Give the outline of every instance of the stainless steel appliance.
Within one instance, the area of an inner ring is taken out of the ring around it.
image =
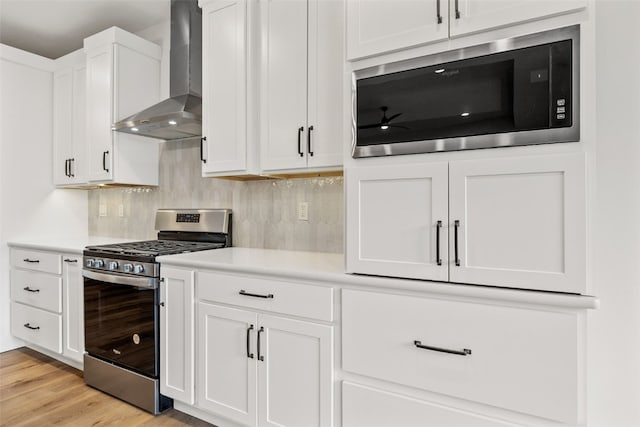
[[[231,220],[231,211],[226,209],[159,210],[156,215],[156,228],[159,232],[157,240],[143,241],[86,247],[83,256],[85,337],[84,377],[87,384],[153,413],[158,413],[171,406],[172,400],[159,394],[159,308],[160,265],[156,260],[157,256],[227,247],[232,245]]]
[[[410,60],[356,71],[353,76],[353,158],[523,145],[579,141],[579,26],[572,26]]]

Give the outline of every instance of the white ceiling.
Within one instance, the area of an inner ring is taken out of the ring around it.
[[[81,48],[84,38],[115,25],[134,33],[169,19],[169,0],[0,0],[0,43],[50,58],[54,59]]]

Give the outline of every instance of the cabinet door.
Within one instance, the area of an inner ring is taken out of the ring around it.
[[[256,426],[256,350],[255,344],[257,321],[257,315],[251,312],[202,303],[198,303],[198,375],[197,380],[198,406],[221,415],[243,425]]]
[[[76,255],[63,255],[63,275],[62,279],[63,287],[63,355],[78,362],[83,362],[84,346],[84,280],[82,274],[82,256]]]
[[[435,280],[448,280],[448,263],[447,220],[448,214],[447,181],[448,163],[429,163],[425,164],[359,168],[352,168],[348,171],[346,180],[347,202],[347,272]]]
[[[351,60],[415,46],[448,38],[449,25],[448,4],[447,0],[348,0],[347,5],[347,58]]]
[[[321,1],[309,1],[308,84],[308,124],[306,138],[307,145],[303,149],[307,157],[307,165],[311,168],[337,166],[342,165],[343,149],[343,115],[342,102],[344,47],[344,2],[339,0]]]
[[[451,19],[450,30],[451,37],[459,35],[481,31],[532,20],[573,11],[587,6],[587,0],[540,1],[536,0],[450,0],[450,15]]]
[[[53,132],[54,154],[54,163],[53,168],[55,185],[66,185],[70,180],[69,165],[73,150],[73,71],[70,67],[54,73],[53,82],[53,100],[54,104],[53,113]]]
[[[268,170],[303,168],[307,165],[305,152],[307,133],[307,1],[273,0],[261,0],[262,47],[261,82],[261,161],[263,169]]]
[[[164,395],[189,404],[194,404],[194,361],[195,357],[194,344],[194,271],[162,267],[162,280],[160,286],[160,369],[161,375],[160,392]]]
[[[260,317],[260,341],[258,366],[259,376],[259,426],[331,426],[333,422],[332,412],[333,372],[332,327],[264,315]]]
[[[206,159],[202,167],[204,173],[232,172],[246,170],[246,88],[247,84],[246,73],[247,54],[246,49],[246,35],[247,5],[245,0],[216,1],[203,9],[203,75],[207,77],[203,79],[203,133],[205,137]]]
[[[113,59],[112,44],[87,53],[87,64],[86,133],[88,152],[88,178],[95,181],[110,180],[113,175],[113,147],[111,126],[113,122],[113,106],[112,102],[113,92]]]
[[[87,72],[85,64],[73,68],[73,119],[72,117],[73,147],[69,167],[69,172],[72,183],[77,184],[86,183],[86,80],[86,76]]]
[[[456,282],[577,293],[586,293],[586,217],[584,156],[580,155],[535,156],[524,158],[508,158],[451,162],[450,171],[450,280]]]

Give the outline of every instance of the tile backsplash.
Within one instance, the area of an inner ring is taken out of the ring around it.
[[[155,220],[155,211],[160,208],[231,208],[233,212],[233,246],[326,252],[342,252],[344,219],[342,177],[329,177],[252,181],[234,181],[201,177],[201,168],[199,156],[199,141],[161,142],[160,167],[160,186],[151,188],[103,188],[89,191],[89,235],[141,239],[156,239]],[[298,220],[297,209],[299,202],[308,202],[308,221]],[[106,211],[106,216],[100,216],[101,205]]]

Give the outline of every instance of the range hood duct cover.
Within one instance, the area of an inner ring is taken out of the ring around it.
[[[137,135],[166,140],[186,139],[200,137],[202,132],[202,13],[197,4],[197,0],[171,0],[171,35],[170,58],[170,98],[163,101],[118,122],[113,125],[113,130]]]

